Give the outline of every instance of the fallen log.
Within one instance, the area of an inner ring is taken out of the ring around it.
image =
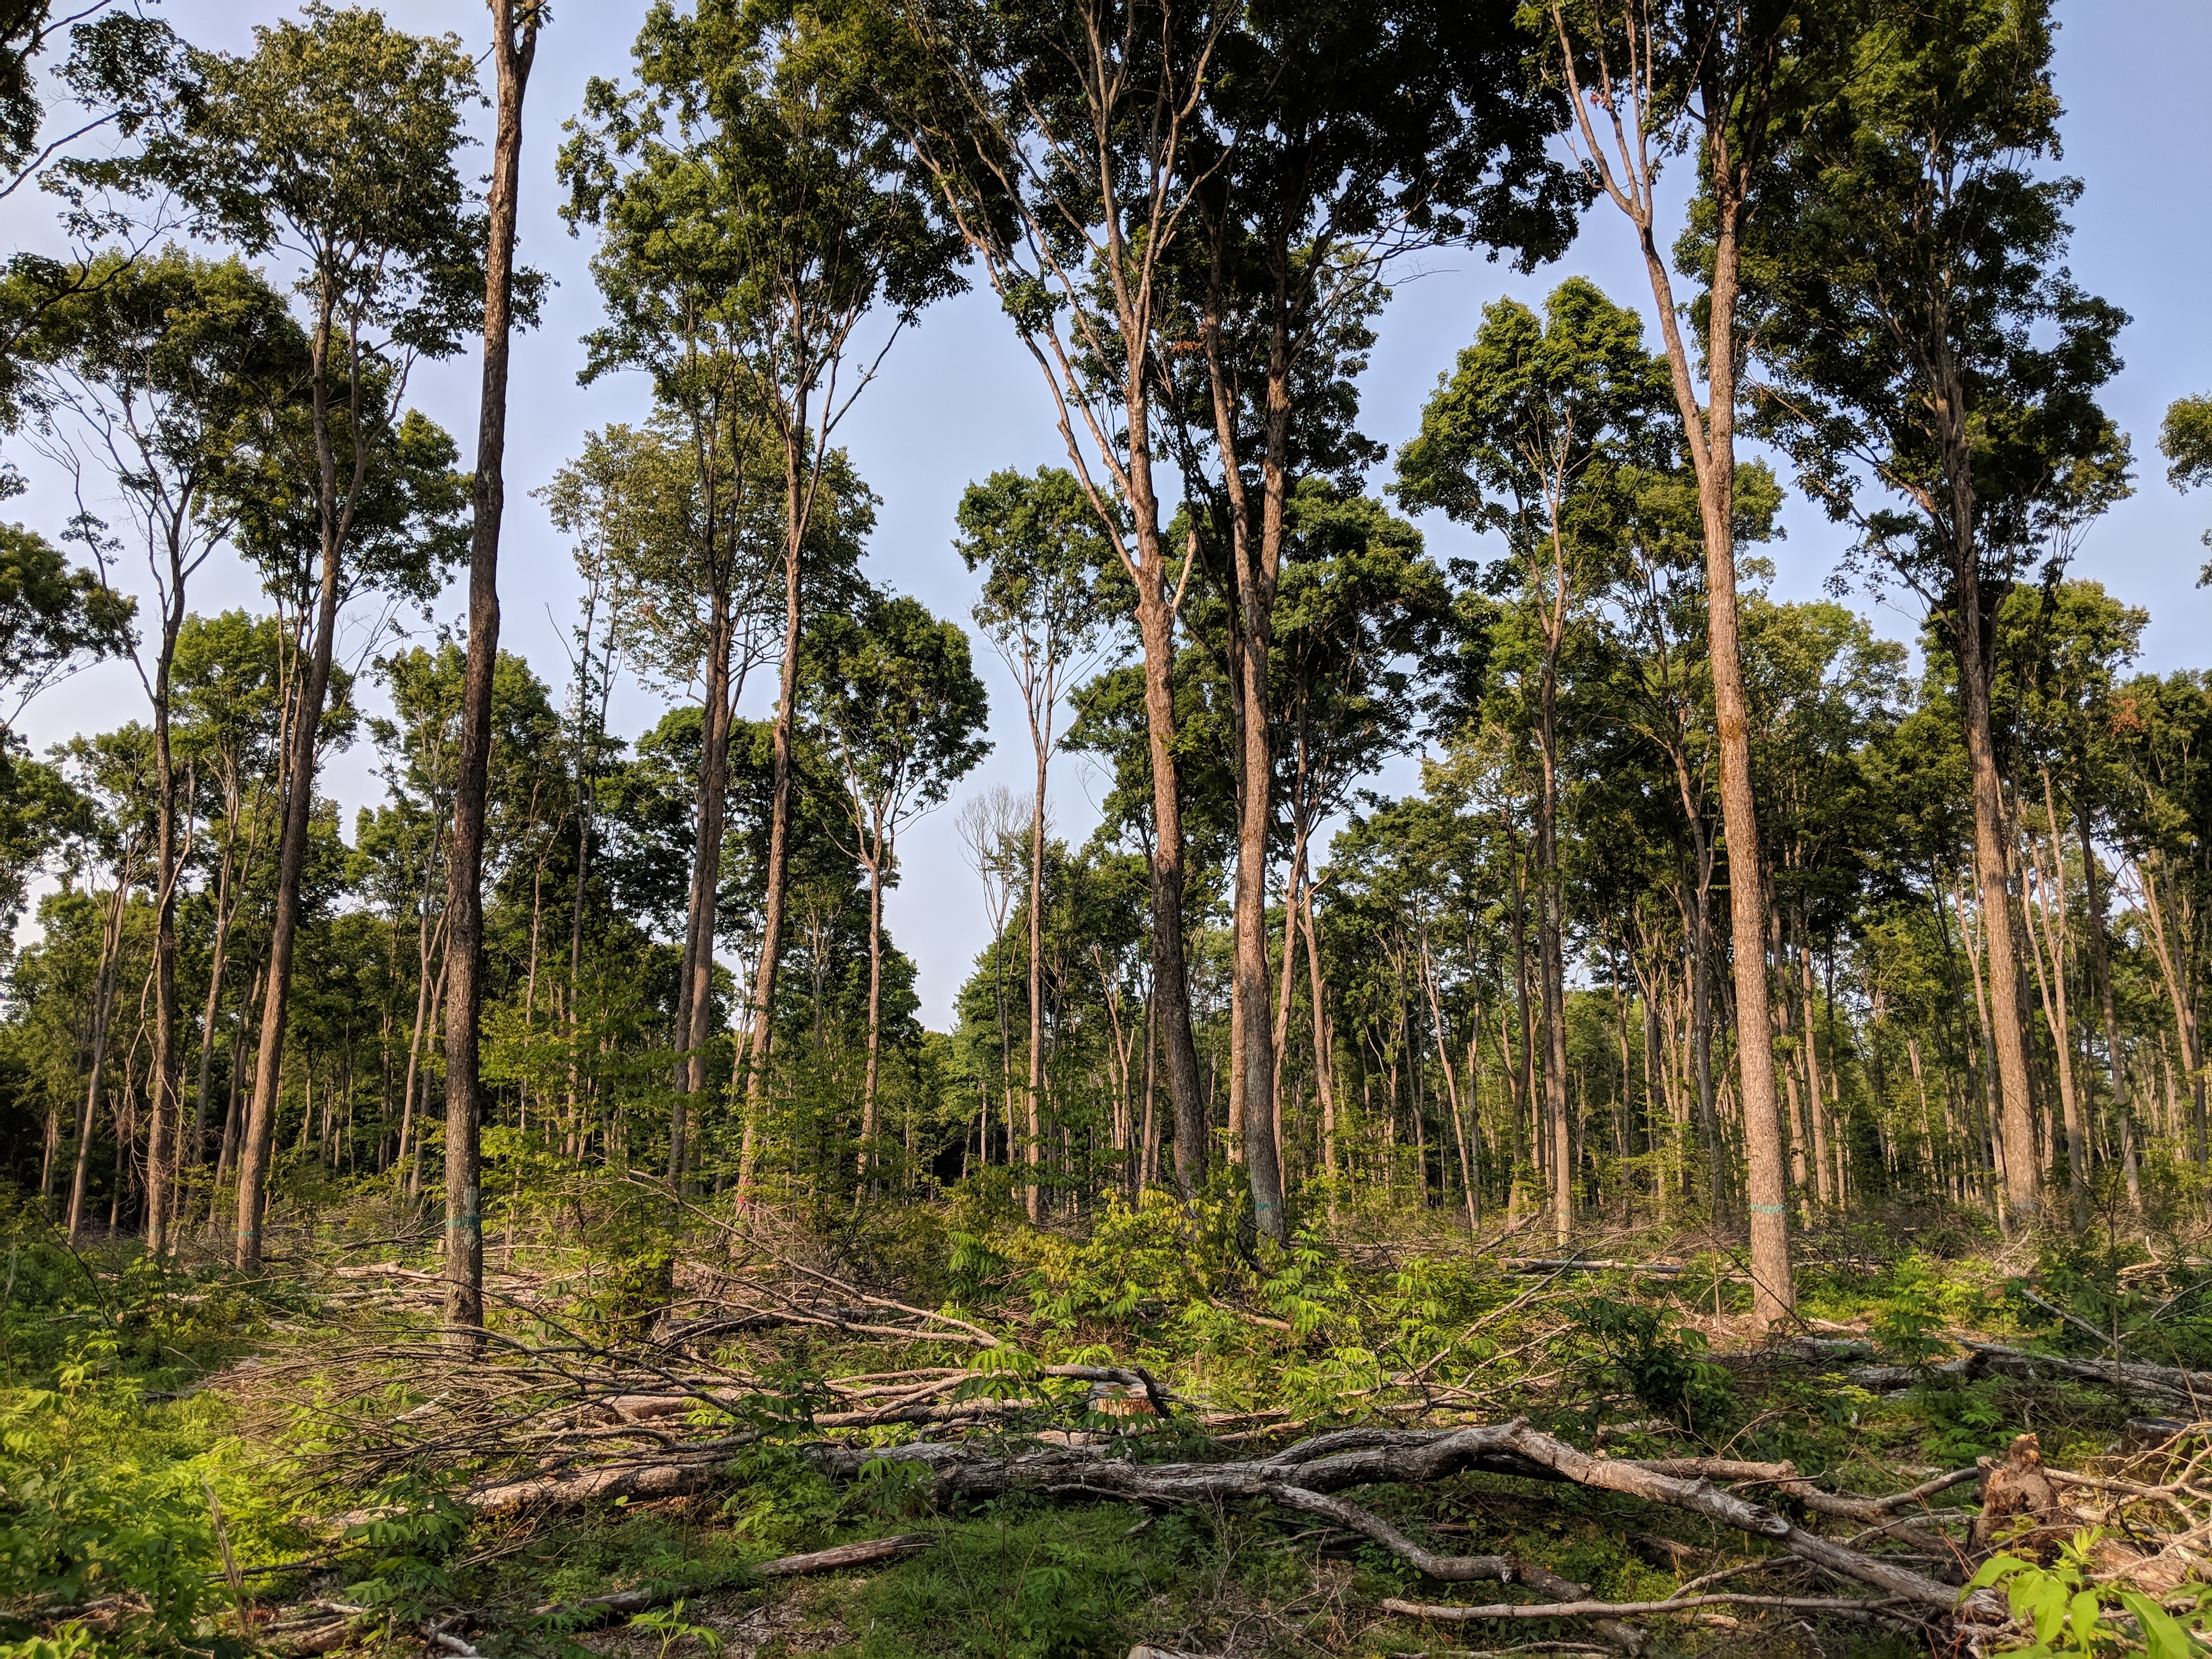
[[[1500,1258],[1499,1266],[1512,1273],[1561,1272],[1571,1270],[1620,1272],[1665,1277],[1678,1276],[1690,1270],[1681,1264],[1658,1262],[1644,1263],[1605,1259],[1519,1257]]]
[[[1979,1358],[1986,1369],[2032,1379],[2045,1372],[2160,1394],[2194,1405],[2212,1402],[2212,1374],[2138,1362],[2093,1361],[2041,1354],[2008,1346],[1960,1338],[1960,1346]]]
[[[912,1534],[854,1542],[811,1553],[781,1558],[755,1565],[750,1571],[762,1578],[804,1576],[874,1565],[933,1547],[938,1540],[931,1534]]]

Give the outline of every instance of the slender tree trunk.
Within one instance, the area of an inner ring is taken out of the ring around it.
[[[1324,1172],[1328,1183],[1331,1220],[1334,1220],[1337,1203],[1339,1110],[1332,1048],[1328,1035],[1325,986],[1312,908],[1313,884],[1306,884],[1301,890],[1298,906],[1299,923],[1304,939],[1313,1029],[1313,1065],[1322,1116],[1322,1135]]]
[[[1751,775],[1748,709],[1741,666],[1734,553],[1735,305],[1741,208],[1732,205],[1723,216],[1711,304],[1711,397],[1698,470],[1699,502],[1707,562],[1709,646],[1719,742],[1723,820],[1728,850],[1739,1079],[1746,1146],[1755,1316],[1769,1326],[1789,1314],[1795,1305],[1780,1121],[1775,1086],[1757,820]],[[1680,399],[1689,384],[1686,359],[1669,321],[1670,354]],[[1646,235],[1647,264],[1658,259]]]
[[[1647,118],[1656,119],[1650,81],[1635,79],[1652,63],[1649,15],[1643,22],[1644,69],[1632,69],[1630,86],[1597,89],[1604,100],[1627,99],[1633,137],[1623,137],[1620,169],[1606,159],[1580,84],[1569,81],[1578,127],[1604,188],[1634,226],[1654,298],[1679,412],[1696,477],[1706,569],[1708,657],[1713,684],[1723,828],[1728,851],[1740,1091],[1747,1164],[1755,1316],[1770,1326],[1794,1307],[1783,1138],[1774,1071],[1756,808],[1750,768],[1747,705],[1741,665],[1734,543],[1735,429],[1741,342],[1737,322],[1741,236],[1751,210],[1750,179],[1760,157],[1735,151],[1735,123],[1764,138],[1764,91],[1755,92],[1748,111],[1727,83],[1719,41],[1698,58],[1701,181],[1710,196],[1713,252],[1705,319],[1707,397],[1702,407],[1673,291],[1671,265],[1656,235]],[[1565,69],[1572,76],[1575,61],[1563,8],[1556,0],[1552,12]],[[1770,54],[1778,50],[1778,35],[1732,43],[1741,52]]]
[[[117,884],[103,927],[100,966],[96,975],[88,1074],[80,1120],[65,1227],[70,1246],[81,1243],[89,1159],[107,1052],[123,922],[130,883],[125,860],[118,860],[116,871]],[[127,1149],[118,1149],[118,1165],[127,1159]]]
[[[1566,1091],[1566,1054],[1564,1001],[1564,896],[1558,849],[1557,664],[1566,602],[1564,560],[1558,564],[1553,614],[1547,620],[1539,715],[1540,755],[1542,775],[1536,826],[1537,907],[1540,1006],[1544,1039],[1543,1104],[1551,1138],[1552,1189],[1555,1241],[1564,1247],[1571,1236],[1574,1218],[1571,1127]]]
[[[146,1188],[145,1243],[148,1252],[159,1258],[168,1252],[175,1174],[175,1143],[179,1119],[176,967],[176,892],[181,872],[178,832],[179,794],[172,745],[171,679],[177,642],[185,616],[185,563],[181,542],[183,523],[171,523],[168,546],[170,572],[159,652],[150,686],[157,791],[155,851],[153,1051],[149,1081],[149,1105]]]
[[[2141,1210],[2141,1192],[2130,1094],[2116,1012],[2116,1000],[2109,963],[2100,865],[2094,844],[2086,791],[2076,795],[2076,821],[2084,867],[2086,908],[2085,925],[2101,1018],[2119,1137],[2124,1173],[2131,1207]]]
[[[892,854],[880,817],[873,825],[872,855],[867,864],[869,884],[869,980],[866,1064],[864,1079],[860,1167],[866,1184],[873,1191],[878,1161],[874,1145],[878,1128],[878,1091],[880,1046],[883,972],[882,934],[883,931],[882,896],[884,871]]]
[[[1174,1118],[1175,1185],[1185,1201],[1195,1197],[1205,1179],[1209,1135],[1206,1106],[1191,1025],[1183,933],[1184,847],[1177,768],[1173,746],[1176,732],[1171,678],[1174,623],[1158,536],[1154,531],[1141,536],[1137,609],[1144,663],[1144,689],[1152,785],[1154,832],[1152,864],[1153,981]],[[1143,470],[1146,498],[1137,511],[1140,525],[1156,522],[1157,503],[1150,499],[1149,461]],[[1132,413],[1133,428],[1140,429],[1141,410]]]
[[[205,1163],[207,1127],[211,1094],[213,1042],[220,1009],[234,907],[231,892],[234,869],[237,793],[234,785],[227,791],[227,814],[231,824],[219,862],[215,891],[215,913],[207,991],[199,1038],[192,1129],[182,1157],[187,1167],[196,1169]]]
[[[480,1346],[483,1316],[483,1251],[480,1154],[480,1033],[483,1002],[483,874],[494,681],[500,620],[497,566],[504,499],[502,474],[523,106],[543,12],[526,0],[492,0],[497,113],[488,215],[489,228],[482,390],[469,585],[470,609],[447,907],[445,1320],[449,1346],[471,1352]]]
[[[678,1015],[677,1046],[684,1054],[678,1090],[672,1099],[668,1180],[681,1184],[689,1152],[688,1106],[708,1090],[705,1046],[710,1036],[712,986],[721,860],[727,817],[727,761],[734,717],[729,661],[733,633],[726,583],[717,580],[708,633],[705,668],[704,720],[685,951]]]
[[[1973,452],[1963,383],[1947,350],[1938,354],[1934,391],[1950,500],[1946,525],[1953,557],[1953,614],[1963,729],[1970,770],[1974,872],[1990,966],[1989,1005],[2005,1149],[2005,1174],[2009,1209],[2017,1222],[2033,1221],[2040,1199],[2026,1037],[2020,1005],[2021,971],[2014,947],[2012,902],[2007,869],[2002,793],[1992,736],[1988,661],[1971,475]]]
[[[1820,1203],[1827,1206],[1838,1200],[1831,1163],[1830,1135],[1816,1040],[1818,991],[1812,963],[1810,933],[1802,904],[1796,913],[1800,994],[1804,1012],[1802,1042],[1807,1081],[1807,1103],[1815,1171],[1814,1190]]]
[[[756,969],[746,1094],[747,1140],[757,1146],[757,1134],[766,1110],[775,987],[786,920],[796,694],[802,623],[802,563],[810,497],[802,483],[798,443],[807,427],[804,397],[796,404],[793,428],[786,439],[786,518],[783,563],[785,614],[776,714],[772,739],[772,793],[760,956]],[[753,1166],[749,1158],[741,1164],[738,1202],[742,1208],[750,1202]]]
[[[240,1156],[234,1262],[241,1271],[258,1271],[266,1183],[278,1110],[289,989],[313,812],[321,724],[331,677],[338,608],[343,585],[343,553],[366,477],[370,446],[357,434],[349,487],[341,507],[331,426],[331,362],[337,295],[327,276],[318,283],[315,324],[311,337],[312,418],[318,464],[319,547],[315,617],[306,676],[300,687],[280,781],[283,811],[265,987],[252,1098]],[[349,408],[360,409],[368,393],[361,343],[351,336],[347,339]]]
[[[2056,816],[2055,794],[2047,765],[2041,769],[2050,842],[2051,867],[2045,870],[2040,853],[2033,844],[2027,849],[2043,890],[2043,903],[2034,904],[2022,892],[2022,916],[2028,933],[2032,962],[2051,1034],[2067,1161],[2071,1219],[2077,1231],[2088,1225],[2083,1127],[2074,1070],[2073,1041],[2066,976],[2067,919],[2063,888],[2063,845]]]
[[[1024,1191],[1026,1212],[1032,1224],[1040,1219],[1042,1191],[1036,1178],[1041,1152],[1043,1076],[1043,909],[1045,889],[1045,822],[1050,738],[1042,726],[1034,693],[1027,703],[1035,764],[1034,789],[1030,830],[1027,984],[1029,1014],[1025,1095],[1027,1145],[1023,1157],[1030,1176]]]
[[[1462,1103],[1449,1047],[1445,1039],[1445,1025],[1429,944],[1425,934],[1420,944],[1423,975],[1436,1032],[1437,1050],[1447,1087],[1455,1139],[1462,1180],[1463,1203],[1472,1247],[1480,1228],[1480,1212],[1462,1115]]]
[[[2188,1120],[2192,1156],[2199,1168],[2206,1166],[2208,1141],[2205,1080],[2195,1010],[2187,989],[2180,939],[2171,928],[2166,906],[2160,901],[2154,872],[2147,864],[2138,867],[2143,895],[2147,931],[2172,1003],[2183,1066],[2191,1084],[2191,1100]],[[2179,1133],[2179,1112],[2169,1112],[2177,1120],[2167,1133]]]

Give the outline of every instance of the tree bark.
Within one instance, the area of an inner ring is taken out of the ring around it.
[[[326,278],[321,286],[311,345],[313,415],[319,475],[319,555],[316,611],[307,674],[294,711],[280,791],[283,803],[270,946],[252,1099],[240,1150],[234,1264],[241,1271],[257,1271],[260,1266],[268,1174],[278,1111],[289,997],[313,799],[321,721],[331,672],[336,622],[343,580],[342,549],[367,471],[368,445],[356,432],[351,489],[345,509],[338,506],[335,450],[331,435],[330,364],[336,296]],[[348,342],[350,407],[358,410],[365,391],[358,341]]]
[[[1282,314],[1285,300],[1279,282],[1274,296],[1263,423],[1261,547],[1253,548],[1253,521],[1237,437],[1236,411],[1219,347],[1219,245],[1217,238],[1213,307],[1205,334],[1212,406],[1229,509],[1233,617],[1231,675],[1237,713],[1237,848],[1232,921],[1237,1024],[1232,1089],[1243,1107],[1241,1149],[1258,1234],[1279,1243],[1285,1236],[1282,1181],[1273,1130],[1276,1051],[1264,1024],[1271,1001],[1266,921],[1267,878],[1273,814],[1268,662],[1282,535],[1284,479],[1280,459],[1289,418],[1288,352]]]
[[[1566,1055],[1564,1001],[1564,887],[1559,864],[1558,830],[1557,665],[1563,636],[1567,596],[1565,557],[1555,514],[1553,533],[1555,562],[1553,597],[1547,617],[1539,713],[1540,781],[1536,828],[1539,1000],[1544,1041],[1542,1078],[1544,1116],[1550,1139],[1554,1238],[1563,1247],[1570,1240],[1573,1224],[1573,1164],[1570,1111],[1566,1091]]]
[[[544,14],[527,0],[491,0],[498,112],[488,207],[489,226],[482,391],[469,583],[470,611],[447,906],[445,1322],[449,1346],[473,1352],[483,1322],[483,1252],[480,1155],[480,1034],[483,1004],[483,868],[499,617],[497,565],[504,499],[502,475],[524,96]]]
[[[2185,962],[2179,939],[2172,934],[2165,905],[2160,899],[2153,871],[2146,865],[2139,866],[2148,935],[2169,994],[2183,1064],[2190,1082],[2191,1102],[2189,1121],[2192,1156],[2200,1168],[2206,1164],[2208,1146],[2206,1091],[2197,1024],[2183,971]],[[2169,1133],[2178,1133],[2178,1125],[2169,1125]]]

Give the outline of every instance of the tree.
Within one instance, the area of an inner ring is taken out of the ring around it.
[[[1239,708],[1239,846],[1234,902],[1237,995],[1232,1105],[1274,1097],[1274,1048],[1255,1036],[1270,1000],[1265,917],[1273,824],[1273,731],[1267,716],[1274,613],[1284,557],[1287,500],[1301,473],[1351,479],[1374,448],[1351,431],[1351,375],[1364,365],[1364,319],[1390,263],[1421,250],[1462,240],[1512,253],[1524,270],[1566,246],[1581,195],[1578,180],[1546,152],[1562,112],[1555,91],[1519,73],[1523,42],[1505,8],[1323,0],[1223,13],[1183,165],[1194,186],[1196,234],[1183,253],[1177,298],[1193,316],[1204,386],[1186,394],[1187,418],[1209,439],[1218,475],[1232,696]],[[1272,1127],[1248,1106],[1243,1147],[1259,1231],[1279,1242],[1285,1227]]]
[[[2201,395],[2173,400],[2162,419],[2160,450],[2168,462],[2167,481],[2177,489],[2185,490],[2212,481],[2212,395]],[[2212,562],[2208,563],[2197,583],[2201,586],[2212,583]],[[2205,535],[2206,544],[2212,547],[2212,531]]]
[[[0,697],[8,709],[0,718],[0,743],[15,743],[14,726],[34,697],[93,662],[121,655],[132,646],[136,601],[113,591],[94,571],[70,568],[64,557],[40,534],[20,525],[0,524]]]
[[[1540,659],[1535,718],[1540,770],[1535,841],[1546,1120],[1554,1140],[1554,1229],[1559,1243],[1567,1243],[1573,1222],[1565,1000],[1565,899],[1559,852],[1559,665],[1571,619],[1589,606],[1593,586],[1608,580],[1620,549],[1619,468],[1632,462],[1668,392],[1663,364],[1644,349],[1640,318],[1611,302],[1586,279],[1571,278],[1548,298],[1543,320],[1518,302],[1504,299],[1486,308],[1484,325],[1423,413],[1421,434],[1400,454],[1400,495],[1410,506],[1436,507],[1503,533],[1535,615]]]
[[[50,449],[78,477],[78,501],[87,499],[82,471],[87,461],[111,474],[147,563],[161,613],[151,665],[133,657],[150,704],[156,789],[153,892],[155,909],[154,1018],[146,1230],[149,1250],[166,1254],[173,1188],[174,1136],[179,1122],[176,906],[180,866],[179,787],[172,742],[172,677],[191,580],[230,533],[239,509],[229,483],[270,430],[273,414],[295,397],[307,369],[306,343],[281,297],[239,261],[203,261],[172,247],[149,261],[106,255],[43,315],[33,348],[45,366],[34,398]],[[81,520],[79,533],[100,538],[101,528]],[[125,542],[113,538],[106,550],[119,556]]]
[[[1465,617],[1456,616],[1443,574],[1425,555],[1420,532],[1368,496],[1348,496],[1324,479],[1301,478],[1285,502],[1284,559],[1276,600],[1269,721],[1281,735],[1278,787],[1289,816],[1291,859],[1284,890],[1284,945],[1273,1040],[1275,1079],[1273,1115],[1279,1121],[1297,939],[1305,939],[1312,1030],[1312,1068],[1322,1113],[1324,1172],[1336,1175],[1338,1112],[1334,1059],[1328,1042],[1321,947],[1314,917],[1316,835],[1322,823],[1345,807],[1358,781],[1416,743],[1425,724],[1458,713],[1435,681],[1481,672],[1454,649],[1486,657],[1480,622],[1488,620],[1478,599]]]
[[[503,465],[510,335],[516,319],[515,250],[524,97],[546,9],[544,0],[492,0],[494,62],[498,96],[493,163],[488,201],[483,372],[469,580],[470,627],[447,906],[447,1141],[446,1322],[457,1345],[473,1347],[468,1329],[482,1324],[482,1224],[478,1142],[479,1044],[482,1016],[483,830],[499,621],[497,563],[504,501]]]
[[[1014,792],[1001,783],[966,799],[957,814],[958,830],[967,861],[977,874],[992,931],[990,957],[994,995],[992,1028],[997,1048],[1008,1165],[1016,1161],[1011,1055],[1011,1034],[1006,988],[1005,947],[1007,915],[1024,863],[1019,844],[1033,827],[1033,810],[1026,811]],[[979,1131],[979,1158],[988,1164],[989,1123],[987,1095]],[[963,1029],[971,1029],[975,1023],[963,1018]]]
[[[158,131],[176,109],[182,88],[182,46],[167,23],[132,7],[97,0],[56,16],[52,0],[14,0],[0,9],[0,200],[36,179],[67,203],[62,222],[73,242],[87,249],[103,238],[137,237],[123,216],[94,204],[94,192],[116,175],[117,161],[63,155],[80,140],[107,128],[126,141],[152,125]],[[35,365],[26,347],[54,306],[88,297],[117,264],[87,256],[63,260],[24,250],[8,256],[0,273],[0,433],[15,430]],[[47,92],[59,89],[83,118],[67,131],[46,138]],[[66,29],[70,50],[43,86],[37,62]],[[0,499],[21,492],[24,481],[5,462],[0,462]]]
[[[75,775],[70,781],[93,807],[85,844],[88,889],[93,861],[105,861],[114,882],[105,905],[89,1024],[88,1066],[64,1225],[72,1247],[82,1241],[87,1211],[88,1178],[112,1041],[118,978],[130,892],[145,879],[145,853],[152,836],[151,744],[147,730],[133,723],[112,732],[72,738],[57,751]],[[120,1148],[118,1164],[128,1159],[128,1148]]]
[[[153,138],[126,176],[143,189],[165,188],[184,204],[197,234],[234,240],[250,255],[284,254],[300,264],[300,287],[311,309],[305,445],[312,453],[312,518],[288,527],[312,531],[313,619],[289,754],[264,1001],[249,1127],[241,1166],[236,1257],[241,1268],[258,1266],[269,1137],[273,1132],[303,874],[307,854],[317,747],[349,565],[361,571],[368,500],[384,464],[405,460],[410,433],[398,414],[410,368],[418,357],[449,356],[480,319],[484,224],[453,161],[461,144],[461,102],[476,89],[474,70],[455,39],[414,37],[389,28],[378,14],[314,3],[301,21],[256,28],[254,51],[241,57],[197,49],[187,55],[195,89],[185,121]],[[429,527],[402,514],[402,535]]]
[[[1723,825],[1729,856],[1739,1073],[1744,1115],[1755,1316],[1770,1326],[1794,1305],[1781,1124],[1777,1100],[1766,971],[1766,930],[1754,861],[1759,842],[1737,614],[1735,427],[1745,335],[1741,318],[1743,240],[1778,139],[1802,99],[1794,82],[1817,57],[1806,50],[1805,11],[1765,3],[1729,5],[1674,0],[1613,13],[1592,0],[1523,5],[1531,28],[1557,43],[1537,54],[1569,94],[1584,174],[1620,210],[1635,236],[1650,285],[1684,441],[1695,477],[1706,569],[1708,657],[1712,672]],[[1702,400],[1671,273],[1657,238],[1656,192],[1663,161],[1671,155],[1692,155],[1705,240],[1693,268],[1704,281],[1699,359],[1706,382]]]
[[[211,617],[188,615],[179,632],[173,664],[172,708],[176,744],[204,789],[212,788],[208,829],[217,845],[212,880],[203,875],[202,896],[209,905],[207,986],[200,1028],[191,1127],[180,1144],[179,1164],[186,1173],[205,1161],[216,1045],[233,933],[267,853],[295,654],[278,619],[233,610]],[[335,706],[350,708],[349,689],[334,669]],[[185,1216],[188,1200],[180,1196],[176,1214]]]
[[[868,873],[869,956],[866,1071],[863,1083],[860,1165],[865,1180],[879,1166],[877,1110],[883,1006],[883,891],[895,868],[896,836],[913,818],[943,804],[954,785],[988,752],[987,694],[971,668],[967,638],[956,623],[936,619],[916,600],[902,596],[871,599],[857,617],[819,618],[804,667],[800,699],[843,781],[854,840],[842,843]]]
[[[1108,623],[1096,586],[1096,574],[1110,554],[1079,481],[1064,469],[1040,468],[1033,479],[1007,470],[967,488],[956,514],[962,536],[956,544],[969,570],[987,569],[983,592],[974,610],[975,619],[1012,673],[1023,696],[1034,760],[1034,789],[1029,824],[1027,1148],[1024,1158],[1034,1169],[1038,1158],[1043,1072],[1043,914],[1047,786],[1058,710],[1066,688],[1084,672]],[[1038,1218],[1042,1189],[1031,1182],[1024,1199],[1031,1220]]]
[[[1642,470],[1632,481],[1626,542],[1627,566],[1612,595],[1623,670],[1619,687],[1626,717],[1668,761],[1691,849],[1690,906],[1684,922],[1690,957],[1692,1043],[1709,1214],[1721,1214],[1725,1185],[1712,1057],[1715,1018],[1711,973],[1716,944],[1712,909],[1717,849],[1710,819],[1715,744],[1698,487],[1695,474],[1675,467]],[[1782,492],[1765,464],[1739,463],[1732,497],[1734,546],[1772,537]]]
[[[56,17],[53,0],[14,0],[0,12],[0,178],[2,199],[36,176],[43,164],[83,137],[111,125],[127,138],[156,117],[173,88],[169,81],[179,42],[166,22],[101,0]],[[71,50],[54,74],[60,88],[87,118],[41,144],[48,110],[35,64],[65,28]]]
[[[1164,365],[1180,331],[1168,315],[1171,269],[1194,205],[1188,151],[1196,106],[1230,14],[1206,0],[1142,0],[1125,11],[1100,0],[1071,5],[1028,0],[982,19],[941,19],[921,0],[892,0],[879,15],[859,8],[854,26],[860,60],[926,176],[941,211],[977,260],[1046,385],[1070,464],[1127,582],[1139,641],[1151,824],[1152,988],[1174,1113],[1175,1185],[1187,1200],[1204,1184],[1209,1130],[1191,1013],[1184,907],[1187,870],[1174,684],[1178,612],[1195,564],[1194,529],[1176,570],[1158,487],[1158,450],[1172,392]]]
[[[763,1111],[784,921],[805,568],[815,513],[832,477],[833,434],[902,326],[927,302],[961,286],[952,267],[959,242],[933,225],[890,129],[878,113],[831,16],[770,0],[706,0],[688,17],[656,0],[635,47],[640,84],[630,93],[599,78],[587,88],[586,125],[562,153],[571,221],[599,224],[606,240],[599,260],[617,323],[605,337],[611,355],[682,333],[681,307],[703,305],[753,409],[769,421],[782,450],[784,619],[762,948],[754,991],[746,1110]],[[849,386],[839,382],[862,322],[887,304],[899,324]]]
[[[2010,1208],[2025,1222],[2036,1212],[2039,1187],[2001,775],[1990,706],[1994,613],[2008,586],[2043,556],[2063,564],[2085,526],[2127,490],[2127,447],[2095,399],[2119,364],[2112,346],[2125,314],[2080,289],[2064,267],[2074,181],[2038,177],[2032,164],[2058,146],[2050,19],[2042,0],[1949,0],[1929,9],[1869,0],[1851,45],[1857,66],[1792,139],[1755,241],[1764,382],[1749,388],[1765,427],[1788,447],[1806,489],[1835,517],[1862,531],[1861,559],[1902,577],[1940,620],[1958,662],[1960,714],[1971,770],[1975,884],[1984,922]]]

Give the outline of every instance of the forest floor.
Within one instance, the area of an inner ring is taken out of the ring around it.
[[[1148,1645],[1167,1655],[1903,1654],[1923,1648],[2201,1653],[2197,1590],[2212,1574],[2212,1281],[2200,1240],[2119,1225],[2008,1242],[1960,1213],[1892,1211],[1801,1235],[1796,1327],[1755,1334],[1741,1254],[1726,1237],[1656,1222],[1594,1227],[1571,1242],[1435,1212],[1347,1213],[1278,1249],[1242,1237],[1226,1185],[1188,1211],[1161,1200],[1036,1227],[981,1197],[805,1216],[601,1181],[542,1193],[493,1223],[482,1345],[441,1328],[435,1223],[375,1194],[294,1202],[263,1273],[244,1280],[192,1249],[163,1268],[123,1241],[71,1251],[30,1207],[12,1213],[0,1346],[0,1655],[389,1653],[1116,1659]],[[2015,1559],[1996,1593],[1965,1588],[1999,1549]]]

